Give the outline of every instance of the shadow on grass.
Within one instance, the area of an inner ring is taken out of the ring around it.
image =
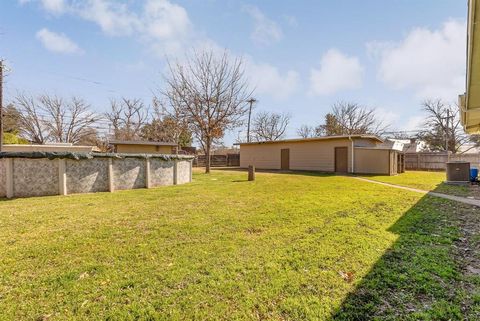
[[[471,185],[470,183],[460,184],[450,184],[443,182],[437,186],[433,191],[439,193],[447,194],[452,195],[466,197],[470,195]]]
[[[292,175],[309,176],[327,177],[332,176],[345,176],[345,174],[340,174],[329,172],[312,171],[296,170],[286,170],[264,169],[256,169],[255,172],[258,173],[284,174]],[[217,171],[230,171],[243,172],[247,173],[249,171],[245,168],[233,167],[213,167],[212,170]]]
[[[478,295],[480,288],[480,278],[469,278],[466,274],[468,262],[468,255],[476,254],[469,236],[465,235],[462,222],[475,220],[475,226],[480,227],[480,210],[471,207],[429,196],[425,196],[402,216],[388,231],[398,235],[398,239],[375,264],[367,275],[360,281],[354,292],[350,293],[333,316],[331,320],[480,320],[480,302]],[[459,249],[469,248],[471,251],[463,252]],[[476,299],[471,297],[476,293]]]

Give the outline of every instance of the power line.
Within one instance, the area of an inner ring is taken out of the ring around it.
[[[388,134],[403,133],[418,133],[423,131],[422,129],[419,129],[415,130],[404,130],[388,131],[384,132],[384,134]]]
[[[39,69],[34,67],[29,69],[29,73],[36,69],[36,72],[32,72],[35,74],[46,74],[58,77],[75,80],[81,82],[88,83],[96,86],[103,87],[107,92],[114,93],[121,95],[122,93],[117,90],[112,88],[112,85],[98,80],[93,80],[86,77],[75,75],[59,73],[48,69]],[[146,92],[142,93],[134,92],[133,95],[146,96],[147,94]],[[151,88],[149,91],[152,92]]]

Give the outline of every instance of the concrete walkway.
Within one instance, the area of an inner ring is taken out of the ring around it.
[[[464,197],[456,196],[440,193],[422,190],[398,185],[387,183],[377,181],[355,176],[351,176],[354,178],[359,180],[377,184],[391,187],[406,190],[423,194],[427,194],[433,196],[446,199],[455,201],[474,206],[480,207],[480,200],[472,199]]]

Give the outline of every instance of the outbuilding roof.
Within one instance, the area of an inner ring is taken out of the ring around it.
[[[302,138],[290,139],[271,141],[266,141],[237,143],[234,145],[250,145],[265,144],[286,143],[309,142],[328,140],[341,139],[368,139],[376,141],[380,143],[384,143],[382,139],[375,135],[337,135],[335,136],[325,136],[309,138]]]
[[[165,142],[145,141],[141,141],[121,140],[112,140],[108,142],[113,145],[144,145],[163,146],[176,146],[179,144],[172,142]]]

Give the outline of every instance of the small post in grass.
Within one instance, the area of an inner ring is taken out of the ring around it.
[[[248,170],[248,181],[254,181],[255,179],[255,166],[253,165],[249,165]]]

